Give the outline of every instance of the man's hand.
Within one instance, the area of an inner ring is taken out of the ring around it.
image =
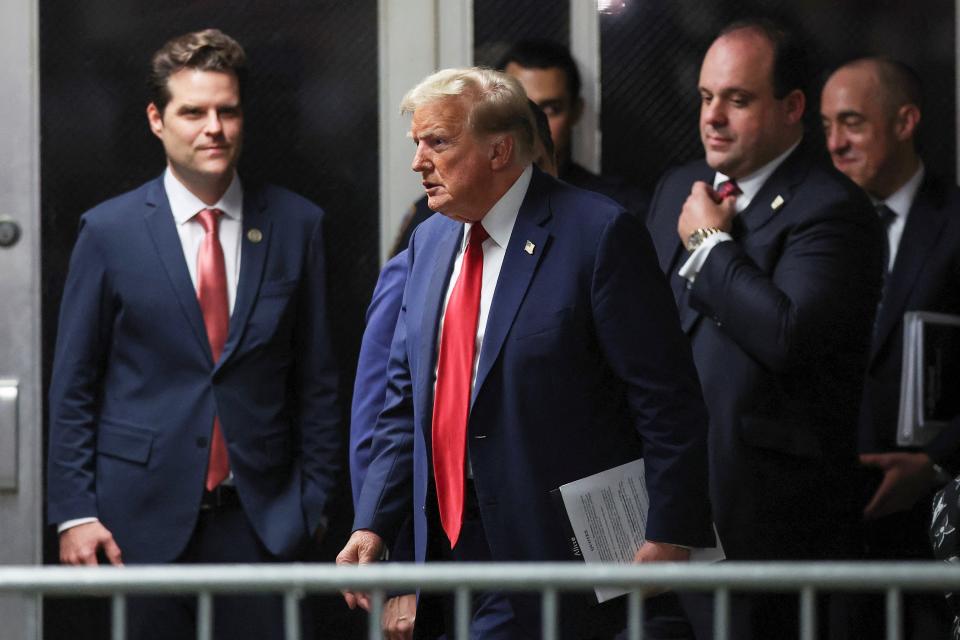
[[[685,202],[678,221],[678,234],[685,247],[690,235],[699,228],[714,228],[729,232],[732,226],[732,220],[736,212],[734,204],[737,196],[729,196],[721,202],[717,193],[705,182],[699,181],[694,183],[690,194]]]
[[[71,527],[60,534],[59,541],[61,563],[66,565],[81,566],[85,565],[92,566],[98,565],[97,552],[102,548],[108,560],[113,565],[119,566],[123,565],[121,552],[110,531],[97,521]]]
[[[354,532],[336,558],[336,564],[340,565],[369,564],[380,559],[384,549],[384,544],[382,538],[370,530],[361,529]],[[370,611],[370,601],[368,593],[350,591],[343,591],[344,598],[349,608],[353,609],[358,605],[366,611]]]
[[[860,454],[860,461],[864,466],[880,468],[883,472],[883,479],[863,512],[866,519],[874,519],[909,509],[936,486],[936,474],[929,456],[924,453],[892,452],[877,454]]]
[[[647,540],[635,554],[634,562],[640,563],[653,562],[685,562],[689,560],[690,554],[690,550],[676,545]]]
[[[389,599],[384,608],[381,619],[381,626],[387,640],[411,640],[416,616],[416,594],[406,594]]]

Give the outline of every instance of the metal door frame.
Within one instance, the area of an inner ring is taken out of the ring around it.
[[[0,532],[0,564],[38,564],[42,563],[43,437],[41,386],[41,296],[39,154],[39,0],[6,0],[0,4],[0,90],[0,138],[3,142],[3,152],[0,156],[0,216],[8,216],[20,226],[20,240],[10,248],[0,248],[0,377],[9,382],[0,389],[0,447]],[[41,638],[41,606],[36,598],[25,596],[0,600],[0,614],[5,639]]]

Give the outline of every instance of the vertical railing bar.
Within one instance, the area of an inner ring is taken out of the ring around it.
[[[380,630],[380,619],[383,618],[383,589],[374,589],[370,594],[370,617],[369,619],[370,625],[367,629],[367,637],[371,640],[382,640],[383,634]]]
[[[551,587],[543,589],[542,598],[542,614],[543,640],[557,640],[558,622],[558,601],[557,590]]]
[[[815,591],[813,587],[808,586],[801,589],[800,600],[801,613],[800,624],[800,636],[801,640],[815,640],[816,618]]]
[[[728,640],[729,636],[730,612],[730,596],[728,588],[717,588],[714,592],[714,636],[715,640]]]
[[[117,593],[112,596],[112,612],[111,610],[112,623],[111,636],[112,640],[126,640],[126,596],[121,593]]]
[[[369,619],[368,636],[369,640],[381,640],[382,636],[381,629],[381,620],[383,611],[385,595],[383,589],[377,589],[372,592],[371,597],[371,608],[369,614]]]
[[[628,598],[628,640],[643,640],[644,634],[644,601],[642,592],[639,590],[634,590],[629,593]]]
[[[456,640],[469,640],[470,636],[470,624],[472,615],[471,610],[471,594],[469,588],[461,587],[455,591],[455,636]]]
[[[214,626],[212,599],[212,594],[208,591],[202,591],[198,593],[197,634],[198,640],[212,640],[213,624]]]
[[[301,640],[300,598],[302,597],[298,590],[287,590],[284,595],[285,640]]]
[[[887,590],[886,597],[886,608],[887,630],[886,636],[887,640],[900,640],[902,623],[901,616],[901,606],[900,589],[893,587]]]

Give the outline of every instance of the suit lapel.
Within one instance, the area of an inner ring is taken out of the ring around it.
[[[212,356],[196,292],[190,277],[182,247],[168,199],[162,185],[162,177],[149,184],[147,192],[145,222],[161,262],[167,274],[175,297],[199,345],[212,361]]]
[[[807,154],[805,146],[802,142],[781,164],[770,176],[762,186],[750,203],[738,216],[744,227],[744,233],[748,234],[760,228],[772,219],[781,209],[789,204],[797,185],[803,181],[809,170],[809,164],[806,160]]]
[[[548,247],[549,233],[542,225],[550,216],[549,201],[546,187],[551,179],[535,170],[532,180],[519,211],[505,253],[486,324],[471,401],[471,406],[498,356],[538,265]],[[532,254],[527,251],[528,241],[533,244]]]
[[[228,336],[217,368],[223,365],[237,348],[256,300],[264,269],[265,261],[272,238],[271,228],[273,223],[268,214],[262,192],[258,190],[253,190],[244,193],[243,214],[243,230],[241,240],[241,261],[234,307],[230,320]],[[261,238],[255,242],[250,239],[251,231],[260,231],[253,236]]]
[[[461,243],[464,225],[457,223],[451,223],[440,234],[434,254],[432,264],[428,265],[431,274],[429,283],[424,298],[419,330],[418,359],[420,366],[417,374],[419,381],[418,387],[430,391],[418,397],[423,403],[421,415],[427,417],[424,432],[428,446],[431,441],[430,429],[433,397],[433,377],[437,360],[438,334],[446,291],[448,286],[454,261]]]
[[[920,188],[907,220],[897,252],[893,269],[888,277],[883,299],[878,313],[876,334],[871,351],[871,361],[899,323],[905,310],[910,293],[940,235],[943,226],[947,220],[947,214],[942,205],[942,193],[928,176]]]

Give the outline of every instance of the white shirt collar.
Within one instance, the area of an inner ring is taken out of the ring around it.
[[[243,192],[239,177],[235,172],[228,188],[218,202],[209,207],[183,185],[171,171],[168,166],[164,173],[163,183],[175,222],[179,225],[186,223],[200,211],[207,208],[214,208],[222,210],[225,216],[237,220],[242,220],[242,212]]]
[[[884,200],[882,202],[888,207],[899,217],[905,218],[909,212],[918,190],[925,174],[925,168],[921,160],[917,170],[913,176],[893,194]],[[881,201],[874,199],[874,204],[880,204]]]
[[[484,228],[495,243],[503,249],[507,246],[518,214],[532,178],[532,164],[527,166],[511,187],[507,191],[484,216],[481,221]],[[469,237],[469,233],[474,223],[466,223],[463,237],[461,241],[461,252],[465,249],[466,243]]]
[[[800,139],[784,152],[753,173],[735,181],[742,193],[736,198],[735,207],[738,213],[746,209],[768,179],[772,174],[800,144]],[[730,179],[724,174],[717,171],[713,185],[714,189],[721,183]]]

